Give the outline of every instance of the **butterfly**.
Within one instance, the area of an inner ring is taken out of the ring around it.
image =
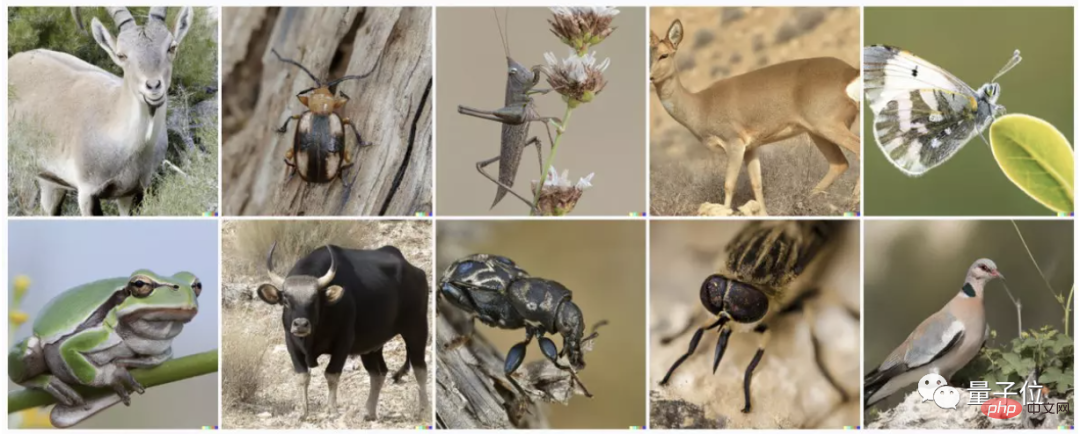
[[[975,90],[947,71],[905,50],[883,45],[864,47],[863,54],[864,87],[874,118],[874,139],[892,164],[909,176],[916,177],[945,162],[977,134],[982,138],[982,133],[993,120],[1005,113],[1005,106],[996,104],[1002,88],[995,81],[1021,61],[1020,52],[1016,50],[1013,56],[991,81]]]

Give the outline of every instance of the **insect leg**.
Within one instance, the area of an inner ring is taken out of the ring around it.
[[[721,332],[717,342],[714,354],[713,371],[714,374],[726,350],[729,338],[732,332],[731,328],[725,328]]]
[[[591,398],[593,395],[589,392],[587,388],[577,375],[575,371],[569,366],[563,365],[558,362],[558,358],[562,351],[557,351],[555,343],[551,340],[542,336],[542,330],[538,340],[541,350],[545,357],[547,358],[558,368],[569,373],[573,382],[580,386],[583,392],[586,396]]]
[[[493,111],[489,111],[458,105],[458,113],[466,115],[512,125],[518,125],[529,121],[526,115],[525,108],[520,105],[507,106]]]
[[[518,194],[513,189],[499,181],[487,173],[484,168],[488,165],[498,161],[501,157],[497,156],[488,160],[482,161],[476,163],[476,168],[478,172],[491,181],[509,192],[529,206],[532,207],[532,202]]]
[[[286,133],[287,129],[288,123],[293,120],[298,120],[309,112],[306,111],[300,114],[291,116],[287,119],[284,122],[280,128],[275,130],[279,133]]]
[[[755,328],[754,331],[763,335],[760,345],[745,373],[744,380],[744,390],[745,406],[742,410],[743,413],[748,413],[751,411],[750,396],[750,392],[751,380],[753,373],[761,359],[769,339],[768,327],[763,324]]]
[[[341,118],[343,124],[351,128],[356,136],[357,142],[357,146],[355,150],[372,145],[372,143],[363,141],[361,135],[353,122],[348,119],[350,118]],[[353,165],[352,158],[347,149],[343,149],[344,158],[344,162],[341,168],[344,169]],[[351,184],[347,184],[344,178],[343,173],[339,173],[339,177],[346,188],[350,188]],[[359,173],[359,169],[358,171],[355,173]]]
[[[660,383],[662,386],[667,384],[672,374],[689,356],[693,354],[697,347],[704,332],[724,325],[729,320],[726,315],[721,315],[716,322],[706,327],[699,328],[694,334],[690,342],[687,352],[678,359],[675,362],[668,371]]]

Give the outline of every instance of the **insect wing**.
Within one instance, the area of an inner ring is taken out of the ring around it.
[[[891,163],[907,175],[918,176],[947,160],[980,131],[981,126],[977,118],[980,103],[976,91],[950,73],[904,50],[886,46],[872,46],[864,49],[865,88],[871,109],[874,114],[874,138]]]

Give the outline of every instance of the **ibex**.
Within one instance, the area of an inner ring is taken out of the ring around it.
[[[829,163],[829,171],[813,189],[814,193],[822,192],[849,167],[839,145],[859,157],[861,140],[848,129],[858,116],[861,91],[861,75],[857,69],[838,59],[829,57],[797,60],[781,63],[718,81],[696,93],[689,92],[680,81],[675,55],[684,34],[681,22],[675,19],[662,40],[653,32],[650,38],[650,79],[663,106],[673,118],[688,129],[711,150],[727,152],[727,172],[725,176],[724,206],[730,209],[739,171],[746,164],[756,200],[761,206],[762,213],[766,214],[761,178],[761,163],[757,147],[807,133]],[[857,199],[861,188],[857,182],[852,195]]]
[[[94,39],[124,72],[123,79],[72,55],[43,49],[38,49],[16,54],[9,59],[9,83],[15,92],[12,117],[33,118],[47,122],[50,144],[35,154],[41,206],[47,215],[59,215],[67,190],[76,190],[81,215],[102,215],[101,199],[116,199],[122,215],[130,215],[136,210],[158,164],[163,159],[166,142],[167,95],[171,81],[172,66],[179,44],[191,27],[193,14],[190,6],[182,9],[172,32],[166,27],[166,7],[152,7],[146,22],[141,27],[126,8],[107,8],[119,31],[115,39],[97,17],[92,20],[91,28]],[[77,8],[73,7],[72,13],[82,29]]]

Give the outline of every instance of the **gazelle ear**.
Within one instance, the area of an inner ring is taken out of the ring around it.
[[[677,49],[683,37],[683,28],[680,20],[676,19],[669,28],[667,32],[667,39],[672,43],[673,47]]]
[[[650,29],[650,48],[654,48],[658,47],[662,40],[652,31]]]

